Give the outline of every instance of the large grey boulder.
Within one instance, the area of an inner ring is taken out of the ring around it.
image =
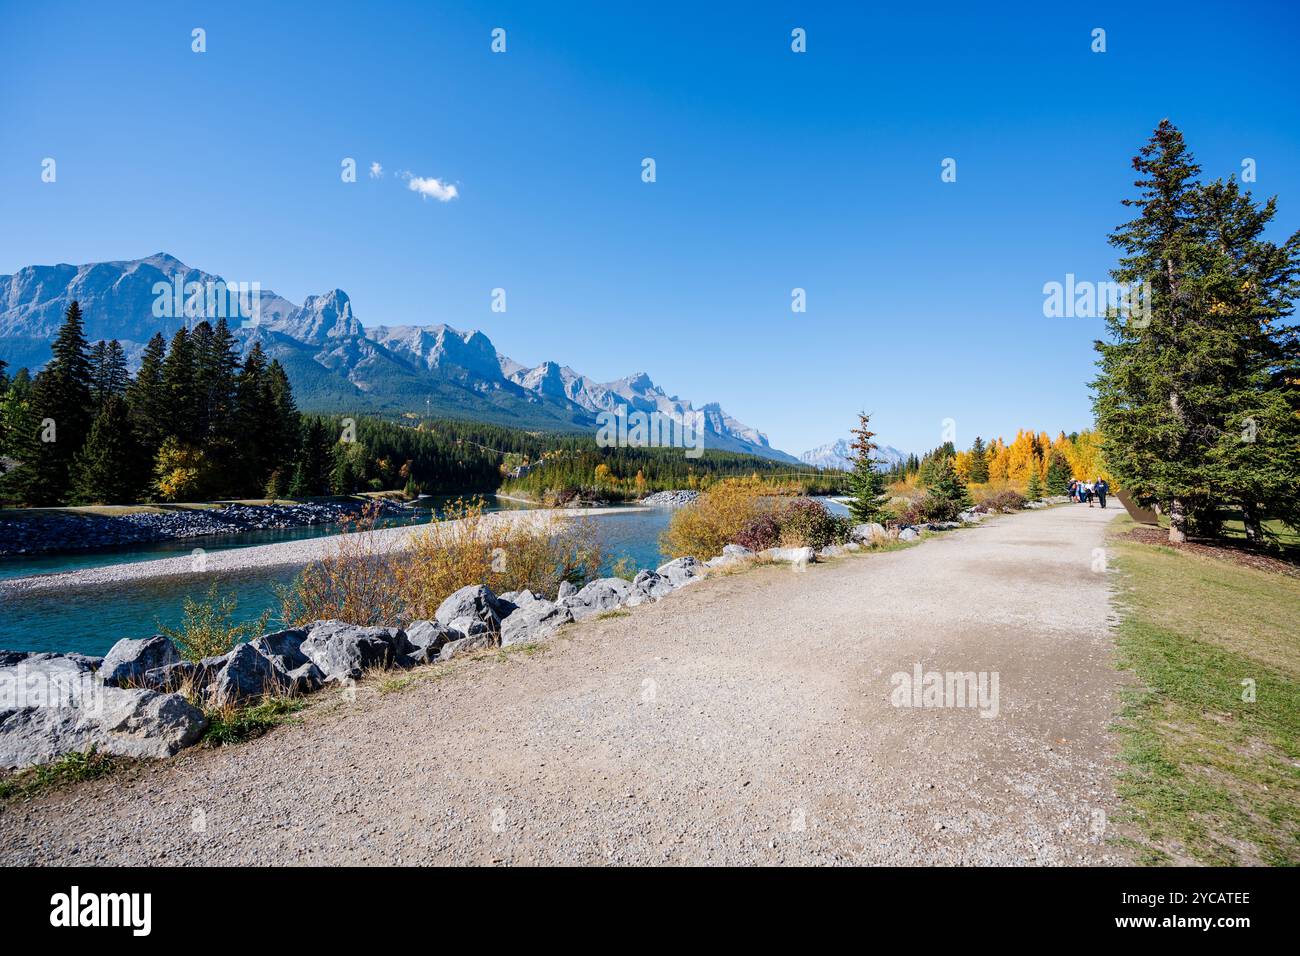
[[[178,694],[163,694],[144,689],[125,689],[102,684],[82,663],[60,656],[35,661],[25,660],[0,669],[0,768],[17,769],[47,762],[94,747],[101,753],[140,758],[167,757],[197,741],[207,724],[202,713]]]
[[[463,655],[493,647],[493,639],[491,634],[484,633],[469,637],[462,638],[449,642],[443,646],[438,657],[438,661],[448,661]]]
[[[703,577],[705,565],[693,556],[685,556],[666,563],[657,569],[658,574],[667,578],[674,588],[681,587]]]
[[[407,640],[412,649],[409,653],[410,663],[415,664],[430,663],[437,660],[442,647],[450,641],[459,637],[447,627],[433,620],[421,620],[410,623],[405,629]]]
[[[489,635],[495,632],[490,626],[479,618],[466,615],[452,620],[447,626],[450,640],[455,640],[483,634]]]
[[[884,526],[877,522],[869,522],[855,525],[850,531],[850,539],[861,544],[870,544],[873,540],[886,537],[887,532]]]
[[[755,552],[747,547],[735,544],[726,544],[723,549],[723,556],[745,559],[755,557]]]
[[[105,683],[115,686],[122,686],[141,683],[147,673],[151,670],[182,661],[179,652],[168,638],[159,635],[144,639],[121,639],[113,646],[105,657],[100,668],[100,675]]]
[[[501,646],[506,647],[514,644],[529,643],[547,639],[564,624],[575,620],[571,611],[567,606],[543,600],[536,600],[521,606],[501,622]]]
[[[626,602],[633,592],[632,584],[622,578],[613,577],[595,580],[586,585],[575,594],[565,599],[562,604],[568,608],[574,620],[580,620],[605,611],[616,609]]]
[[[398,655],[410,651],[405,634],[399,629],[380,627],[363,627],[339,621],[323,621],[312,624],[307,630],[307,636],[301,645],[301,652],[322,671],[326,682],[359,678],[369,667],[391,667]]]
[[[815,560],[815,552],[811,547],[783,548],[769,548],[761,554],[771,561],[789,563],[801,566],[810,563]]]
[[[497,598],[490,589],[482,585],[471,585],[459,589],[442,602],[435,613],[435,618],[440,624],[448,625],[460,617],[473,617],[483,622],[492,630],[496,630],[499,626],[501,616],[497,604]]]
[[[325,677],[322,671],[312,661],[308,661],[299,667],[285,675],[288,682],[287,691],[290,696],[302,696],[316,691],[325,683]]]
[[[920,536],[920,532],[914,527],[904,527],[899,533],[898,537],[900,541],[910,541],[918,539]]]
[[[577,593],[578,589],[573,583],[566,580],[561,582],[559,586],[556,601],[561,602]]]
[[[267,697],[281,696],[288,693],[290,683],[287,673],[251,643],[241,643],[226,655],[226,663],[207,691],[209,701],[216,706],[234,705],[255,702]]]
[[[302,652],[301,646],[307,635],[306,629],[289,629],[263,635],[248,643],[270,660],[280,669],[286,672],[295,670],[309,661]]]
[[[632,607],[659,600],[673,590],[673,586],[670,580],[655,571],[641,570],[635,577],[632,583],[632,591],[625,602],[626,606]]]

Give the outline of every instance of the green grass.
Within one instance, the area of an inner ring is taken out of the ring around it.
[[[122,763],[121,759],[98,753],[93,747],[86,752],[69,754],[54,762],[22,770],[0,781],[0,800],[33,795],[49,788],[105,775]]]
[[[1300,865],[1300,643],[1295,634],[1300,616],[1300,580],[1168,548],[1119,540],[1112,542],[1116,566],[1122,576],[1120,594],[1123,616],[1116,636],[1121,665],[1135,674],[1139,686],[1126,692],[1118,726],[1124,766],[1118,787],[1125,819],[1134,826],[1139,861],[1150,863],[1225,865]],[[1253,681],[1254,701],[1248,698],[1247,681]],[[1132,525],[1126,518],[1117,523],[1121,530]]]
[[[259,737],[288,720],[291,715],[305,706],[305,701],[297,699],[273,698],[249,707],[208,711],[207,715],[209,724],[202,741],[205,746],[216,747],[239,743]]]

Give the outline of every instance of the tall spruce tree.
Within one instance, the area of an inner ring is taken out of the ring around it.
[[[858,523],[882,522],[886,516],[885,503],[888,499],[885,489],[884,475],[878,471],[872,453],[880,447],[874,442],[875,433],[870,430],[869,417],[865,412],[860,412],[858,426],[850,431],[854,438],[851,445],[853,469],[849,477],[850,498],[848,508],[851,518]]]
[[[1106,319],[1111,341],[1095,343],[1100,356],[1094,405],[1109,471],[1141,500],[1158,502],[1170,519],[1169,541],[1184,542],[1194,516],[1206,516],[1225,498],[1241,506],[1250,535],[1260,536],[1263,511],[1272,508],[1295,516],[1294,489],[1300,470],[1296,448],[1296,328],[1282,324],[1296,294],[1297,236],[1279,247],[1258,238],[1274,213],[1273,200],[1260,207],[1233,183],[1196,184],[1198,172],[1179,131],[1165,119],[1132,163],[1139,174],[1139,198],[1124,200],[1139,213],[1110,237],[1123,254],[1113,276],[1119,283],[1149,283],[1149,308],[1138,319],[1113,311]]]
[[[171,430],[168,413],[169,405],[163,379],[163,366],[166,355],[166,342],[161,333],[156,333],[149,341],[143,351],[140,368],[128,387],[126,397],[134,430],[142,456],[151,462]]]
[[[954,459],[950,457],[944,457],[934,466],[935,474],[928,493],[932,501],[943,504],[943,517],[948,520],[954,519],[962,511],[971,507],[973,503],[966,484],[956,469]]]
[[[989,470],[986,447],[981,437],[977,436],[972,446],[970,453],[969,476],[972,483],[981,484],[986,483],[989,479]]]
[[[43,506],[59,504],[64,501],[70,486],[70,465],[89,432],[92,404],[91,371],[82,315],[78,302],[73,301],[66,310],[63,324],[52,346],[52,358],[36,377],[31,399],[32,415],[25,433],[15,436],[14,449],[21,464],[10,477],[11,493],[29,504]]]
[[[1293,527],[1300,527],[1300,505],[1294,490],[1300,485],[1300,357],[1296,326],[1286,320],[1293,314],[1293,302],[1300,289],[1300,231],[1279,246],[1261,236],[1275,214],[1275,197],[1260,205],[1234,181],[1217,180],[1199,189],[1194,202],[1203,247],[1199,263],[1208,283],[1203,319],[1217,339],[1223,360],[1218,368],[1221,396],[1216,406],[1218,418],[1203,425],[1213,440],[1209,453],[1210,480],[1220,499],[1239,509],[1247,537],[1258,544],[1265,538],[1265,516],[1280,517]]]
[[[1063,453],[1058,450],[1052,450],[1046,474],[1046,494],[1058,496],[1067,494],[1070,480],[1072,476],[1069,464]]]
[[[114,394],[109,394],[94,421],[86,441],[74,460],[71,499],[88,503],[128,503],[138,500],[147,476],[141,468],[143,460],[136,442],[127,406],[123,398]]]
[[[245,357],[237,382],[234,440],[240,467],[241,492],[251,496],[261,494],[274,467],[276,452],[274,445],[275,437],[270,431],[275,425],[275,407],[270,388],[268,364],[260,343],[256,341]]]
[[[194,445],[204,437],[198,434],[200,401],[196,388],[197,363],[193,344],[189,330],[183,326],[174,333],[162,366],[162,391],[165,401],[169,435],[174,436],[183,444]]]
[[[1145,312],[1110,310],[1105,320],[1112,342],[1096,342],[1101,372],[1095,382],[1095,411],[1103,436],[1103,453],[1113,473],[1140,499],[1158,502],[1169,516],[1171,543],[1186,541],[1189,517],[1198,496],[1207,493],[1206,443],[1198,431],[1219,389],[1206,386],[1219,359],[1197,308],[1205,300],[1191,264],[1198,239],[1192,201],[1199,169],[1186,149],[1183,136],[1168,120],[1163,120],[1133,161],[1139,198],[1122,200],[1139,214],[1116,229],[1109,241],[1123,252],[1112,278],[1129,287],[1145,287],[1148,291]]]
[[[124,396],[130,382],[130,377],[125,353],[120,343],[116,339],[109,341],[100,340],[91,348],[91,387],[93,407],[98,410],[110,395]]]

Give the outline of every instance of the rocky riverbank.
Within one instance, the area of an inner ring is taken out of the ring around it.
[[[649,506],[657,506],[672,507],[690,504],[697,500],[700,492],[691,490],[668,490],[651,494],[640,500],[638,504]]]
[[[180,508],[173,510],[112,515],[56,511],[7,519],[0,512],[0,556],[13,556],[73,552],[261,530],[280,530],[336,523],[360,513],[367,503],[362,500],[258,505],[231,504],[211,509]],[[381,518],[409,515],[413,509],[388,500],[376,499]]]

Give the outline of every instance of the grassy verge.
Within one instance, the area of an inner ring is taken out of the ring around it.
[[[1150,863],[1230,865],[1300,865],[1300,642],[1296,637],[1296,621],[1300,619],[1300,580],[1164,547],[1117,539],[1112,542],[1115,564],[1122,576],[1120,599],[1123,613],[1116,637],[1122,666],[1134,673],[1140,687],[1127,693],[1119,723],[1124,764],[1118,786],[1123,808],[1135,831],[1139,860]],[[1118,532],[1133,527],[1128,518],[1115,522]]]
[[[272,698],[250,707],[211,710],[206,714],[209,724],[202,741],[205,746],[216,747],[239,743],[262,736],[273,728],[287,721],[291,715],[304,707],[307,703],[300,699]]]
[[[113,771],[122,761],[107,755],[100,754],[93,748],[86,752],[69,754],[51,763],[25,769],[0,780],[0,800],[30,796],[52,787],[95,778]]]

